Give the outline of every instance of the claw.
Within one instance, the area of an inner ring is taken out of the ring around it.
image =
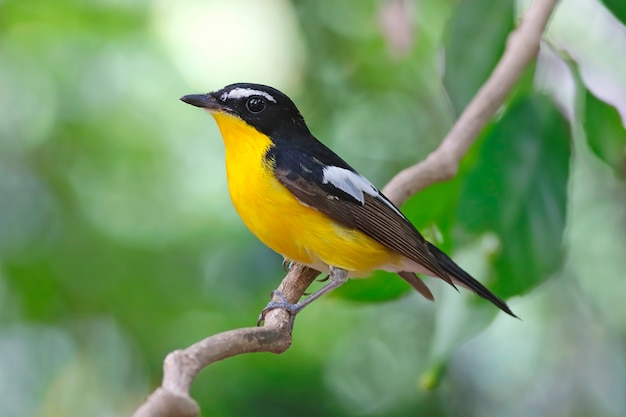
[[[282,262],[282,267],[284,271],[285,272],[289,272],[290,269],[293,263],[294,262],[285,258],[284,258]]]
[[[295,304],[290,303],[278,290],[272,291],[272,297],[277,296],[281,301],[270,301],[261,313],[256,324],[260,325],[265,319],[267,312],[273,309],[280,308],[290,313],[293,319],[297,313],[301,311],[306,306],[328,292],[342,285],[348,279],[348,271],[343,269],[330,266],[330,282],[318,290],[302,301]]]
[[[279,308],[284,310],[290,313],[294,317],[301,310],[302,306],[298,303],[294,304],[290,303],[280,291],[276,290],[271,292],[272,299],[261,312],[257,321],[257,326],[260,326],[262,322],[264,322],[266,314],[271,310]],[[273,301],[274,296],[278,297],[281,301]]]
[[[321,278],[316,281],[320,282],[324,282],[328,281],[328,280],[330,277],[330,275],[327,275],[323,278]]]

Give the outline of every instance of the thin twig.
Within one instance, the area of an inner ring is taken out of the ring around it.
[[[493,116],[525,69],[538,53],[541,36],[558,0],[534,0],[520,25],[509,37],[505,52],[488,79],[461,115],[440,146],[423,161],[402,171],[389,182],[383,191],[395,204],[400,205],[412,195],[429,185],[453,178],[456,174],[459,164],[483,127]],[[211,336],[184,349],[171,352],[164,361],[164,374],[162,383],[132,416],[137,417],[198,417],[200,413],[198,405],[189,395],[190,387],[198,373],[204,368],[215,362],[229,357],[246,353],[263,352],[282,353],[291,346],[291,333],[293,322],[289,313],[279,309],[267,312],[264,326],[236,329]],[[319,272],[295,264],[281,283],[279,289],[291,303],[297,302]]]

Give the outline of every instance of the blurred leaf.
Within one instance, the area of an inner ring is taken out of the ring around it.
[[[18,160],[8,161],[3,157],[0,162],[0,257],[11,255],[23,251],[32,250],[34,246],[45,241],[47,232],[53,227],[56,211],[56,202],[40,179],[24,165],[20,165]]]
[[[72,1],[63,1],[61,7],[58,2],[53,3],[45,0],[32,0],[28,5],[20,1],[9,1],[1,3],[3,10],[0,14],[0,27],[22,26],[22,34],[32,35],[39,31],[47,35],[40,38],[35,37],[31,39],[37,41],[48,42],[52,39],[67,37],[69,33],[92,32],[96,31],[101,35],[106,35],[107,39],[135,32],[142,29],[145,16],[142,2],[115,5],[111,3],[87,3]],[[24,24],[30,22],[29,26]]]
[[[425,155],[436,146],[437,142],[448,127],[441,106],[436,106],[434,97],[425,97],[421,95],[416,99],[415,95],[390,90],[383,92],[373,92],[369,94],[356,94],[345,103],[345,107],[336,110],[334,120],[335,129],[329,136],[335,139],[331,147],[340,155],[349,155],[349,162],[372,181],[376,183],[376,178],[371,176],[378,165],[388,166],[390,161],[412,163],[417,156]]]
[[[477,164],[464,180],[457,212],[459,221],[469,231],[476,234],[495,232],[500,240],[500,251],[494,256],[495,280],[489,287],[501,297],[508,297],[526,292],[546,279],[558,266],[562,259],[561,243],[566,217],[566,199],[571,149],[569,128],[567,122],[551,102],[545,97],[522,97],[511,105],[485,138]]]
[[[490,133],[496,121],[492,120],[485,126],[474,144],[468,151],[462,160],[457,175],[448,181],[432,184],[412,197],[403,205],[402,210],[416,227],[421,231],[428,240],[445,250],[452,249],[451,237],[457,222],[456,216],[458,203],[464,178],[473,168],[479,159],[483,157],[480,150],[485,139]],[[514,101],[519,97],[524,97],[533,91],[534,65],[531,65],[522,75],[510,95],[508,102]],[[429,231],[434,227],[436,228],[435,233]]]
[[[0,328],[0,383],[5,389],[0,390],[0,416],[22,417],[40,415],[38,408],[48,388],[53,382],[56,377],[76,356],[76,346],[70,335],[62,329],[51,326],[42,326],[38,324],[15,324]]]
[[[415,398],[415,378],[423,367],[429,347],[431,328],[430,316],[422,308],[431,305],[412,297],[404,301],[371,307],[352,308],[355,313],[349,328],[342,329],[343,339],[331,349],[325,349],[328,358],[325,374],[329,390],[346,409],[356,414],[375,416],[396,416],[400,405]]]
[[[346,299],[363,302],[379,302],[392,300],[412,291],[412,287],[401,278],[395,274],[383,271],[375,271],[368,279],[350,279],[341,287],[332,293]]]
[[[443,249],[449,246],[449,241],[450,233],[455,223],[455,210],[458,203],[460,182],[460,175],[450,181],[434,184],[428,187],[412,197],[407,202],[401,209],[409,219],[427,239]]]
[[[611,11],[616,18],[620,20],[624,24],[626,24],[626,2],[623,0],[601,0],[605,7]]]
[[[589,91],[585,89],[585,108],[584,121],[588,144],[595,154],[614,168],[621,177],[626,176],[626,130],[620,115],[614,107],[604,102],[596,97]]]
[[[435,317],[435,330],[431,342],[428,365],[420,377],[420,388],[424,390],[431,390],[437,387],[442,378],[445,374],[451,353],[463,342],[475,336],[488,327],[499,312],[497,308],[470,292],[463,290],[457,292],[445,287],[437,296],[437,313]],[[455,260],[474,276],[479,277],[486,276],[490,267],[488,258],[484,257],[485,247],[483,240],[479,239],[471,242],[452,254]]]
[[[449,24],[449,36],[445,46],[445,69],[444,82],[454,109],[459,115],[490,74],[501,55],[505,47],[507,37],[514,27],[514,2],[509,0],[464,0],[459,4]]]

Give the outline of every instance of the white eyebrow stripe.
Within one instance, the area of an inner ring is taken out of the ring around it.
[[[226,101],[228,99],[232,99],[245,98],[253,96],[261,96],[274,103],[277,103],[273,96],[266,92],[259,90],[252,89],[248,88],[239,87],[231,90],[225,93],[220,97],[222,101]]]
[[[402,217],[406,217],[392,204],[385,198],[381,196],[379,191],[364,177],[347,169],[342,168],[335,166],[325,166],[323,169],[323,184],[329,183],[345,192],[353,197],[363,205],[365,203],[364,192],[381,200],[395,212]]]

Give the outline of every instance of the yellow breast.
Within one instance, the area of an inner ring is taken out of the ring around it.
[[[327,264],[351,271],[359,271],[366,273],[375,269],[389,269],[388,265],[400,261],[401,256],[358,231],[348,229],[335,223],[325,215],[312,208],[301,204],[273,175],[273,168],[264,156],[273,143],[270,139],[238,118],[222,113],[213,114],[225,142],[227,177],[231,198],[238,213],[248,228],[267,246],[287,258],[313,267],[319,270],[327,270]]]

